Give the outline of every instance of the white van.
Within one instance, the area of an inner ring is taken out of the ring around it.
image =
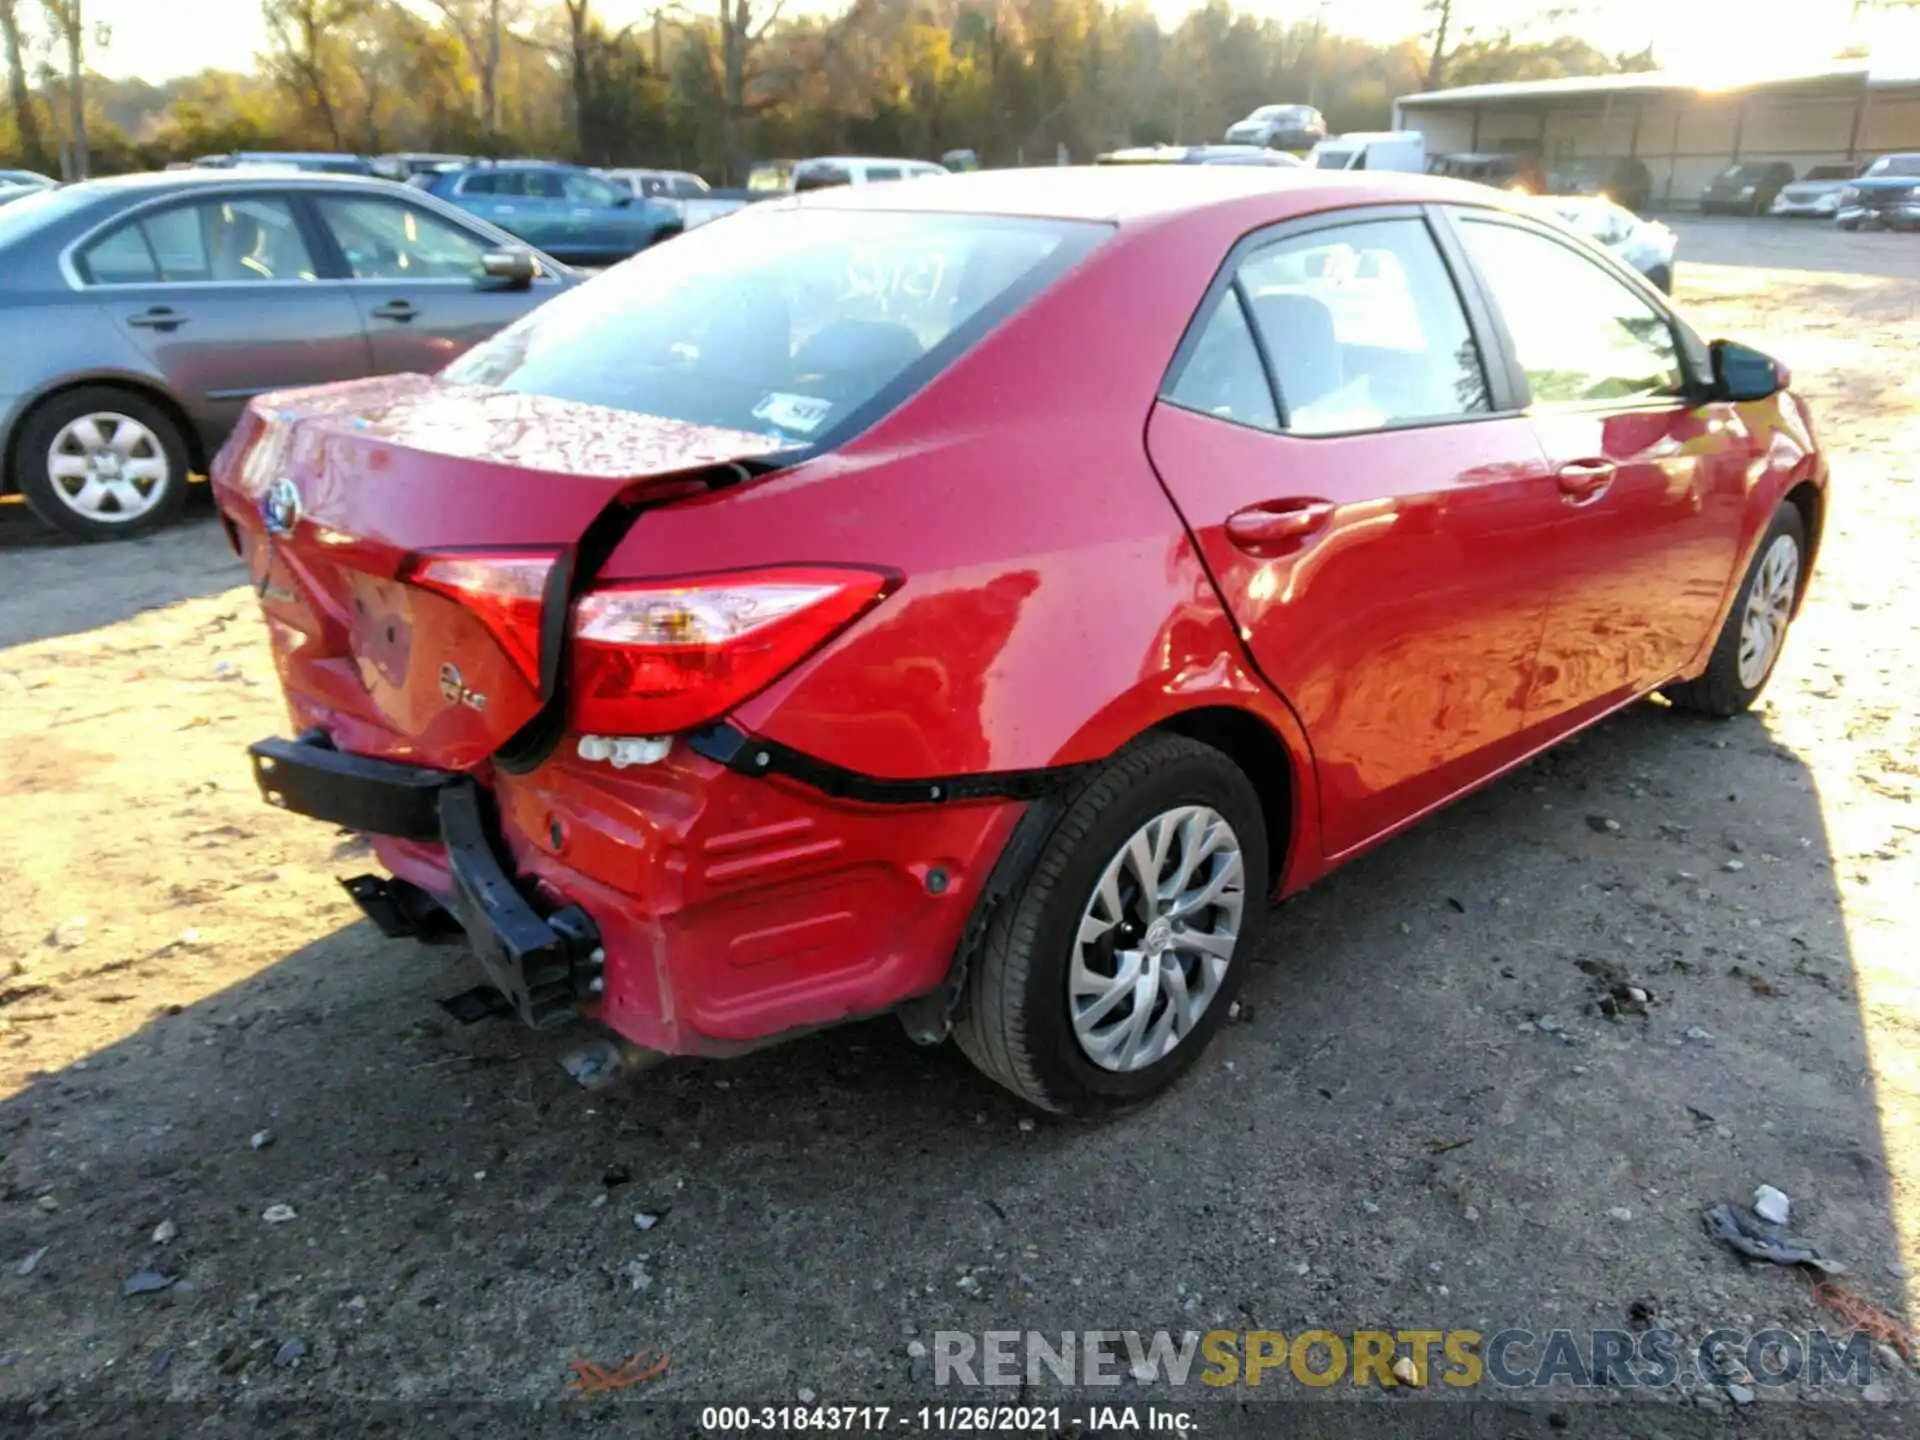
[[[843,184],[859,185],[943,175],[950,173],[942,166],[928,162],[894,158],[843,156],[808,158],[793,165],[790,177],[790,189],[801,191]]]
[[[1329,138],[1316,144],[1308,156],[1307,164],[1314,168],[1341,170],[1371,170],[1423,174],[1426,169],[1426,151],[1423,133],[1416,131],[1387,131],[1383,132],[1354,132]]]

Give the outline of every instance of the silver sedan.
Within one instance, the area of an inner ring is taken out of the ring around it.
[[[268,391],[384,373],[436,370],[576,279],[573,272],[489,224],[419,192],[381,179],[209,170],[118,177],[48,189],[0,208],[0,492],[19,490],[42,521],[81,539],[137,534],[163,523],[184,499],[189,471],[202,471],[252,396]]]

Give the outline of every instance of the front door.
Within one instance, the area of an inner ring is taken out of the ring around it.
[[[1287,228],[1243,246],[1185,345],[1147,430],[1151,459],[1188,524],[1262,674],[1293,706],[1308,733],[1320,788],[1324,851],[1336,856],[1425,811],[1506,761],[1521,727],[1552,583],[1552,542],[1559,497],[1528,420],[1505,411],[1501,377],[1486,374],[1461,290],[1426,219],[1410,208],[1352,220]]]
[[[1478,267],[1530,393],[1530,414],[1561,491],[1561,572],[1544,637],[1529,722],[1574,721],[1674,678],[1700,650],[1718,615],[1736,558],[1750,463],[1762,458],[1734,406],[1693,400],[1672,318],[1583,244],[1507,216],[1461,211],[1457,216],[1464,245]]]
[[[76,257],[76,270],[105,311],[162,374],[210,443],[223,438],[251,396],[267,392],[365,375],[369,357],[358,314],[342,281],[323,278],[292,202],[286,194],[237,190],[143,210],[91,242]]]
[[[558,281],[543,275],[524,290],[494,288],[485,278],[481,258],[495,247],[485,236],[407,200],[383,195],[317,194],[311,199],[322,225],[339,250],[371,349],[373,373],[433,372],[558,291]]]

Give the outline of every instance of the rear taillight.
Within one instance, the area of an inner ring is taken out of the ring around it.
[[[447,597],[475,616],[487,629],[525,679],[537,689],[541,687],[541,640],[544,591],[559,557],[558,551],[525,552],[446,551],[418,553],[411,558],[401,575],[408,583]]]
[[[606,735],[657,736],[684,731],[720,717],[807,657],[887,592],[893,578],[884,572],[826,567],[797,567],[611,586],[588,593],[574,607],[571,717],[576,730]]]

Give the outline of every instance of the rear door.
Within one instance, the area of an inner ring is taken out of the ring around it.
[[[1529,396],[1531,421],[1557,478],[1561,567],[1529,711],[1532,723],[1572,719],[1673,678],[1699,650],[1717,615],[1735,561],[1750,464],[1763,461],[1759,443],[1732,404],[1695,403],[1674,320],[1649,294],[1574,239],[1497,212],[1462,210],[1454,213],[1464,245],[1478,269]]]
[[[230,191],[149,206],[88,241],[75,254],[75,274],[125,334],[155,365],[210,439],[225,435],[250,397],[265,392],[365,375],[371,360],[357,311],[343,283],[324,268],[292,194],[264,189]]]
[[[1152,460],[1189,526],[1262,674],[1295,706],[1313,746],[1328,854],[1345,852],[1430,807],[1510,758],[1520,729],[1552,583],[1551,547],[1560,501],[1529,421],[1514,411],[1502,372],[1482,365],[1478,298],[1418,208],[1394,207],[1282,227],[1244,242],[1234,251],[1183,345],[1147,431]]]
[[[310,200],[324,234],[337,251],[370,345],[372,373],[432,372],[559,291],[558,280],[542,275],[524,290],[501,289],[483,274],[482,257],[497,246],[486,236],[405,198],[359,191],[311,194]]]

